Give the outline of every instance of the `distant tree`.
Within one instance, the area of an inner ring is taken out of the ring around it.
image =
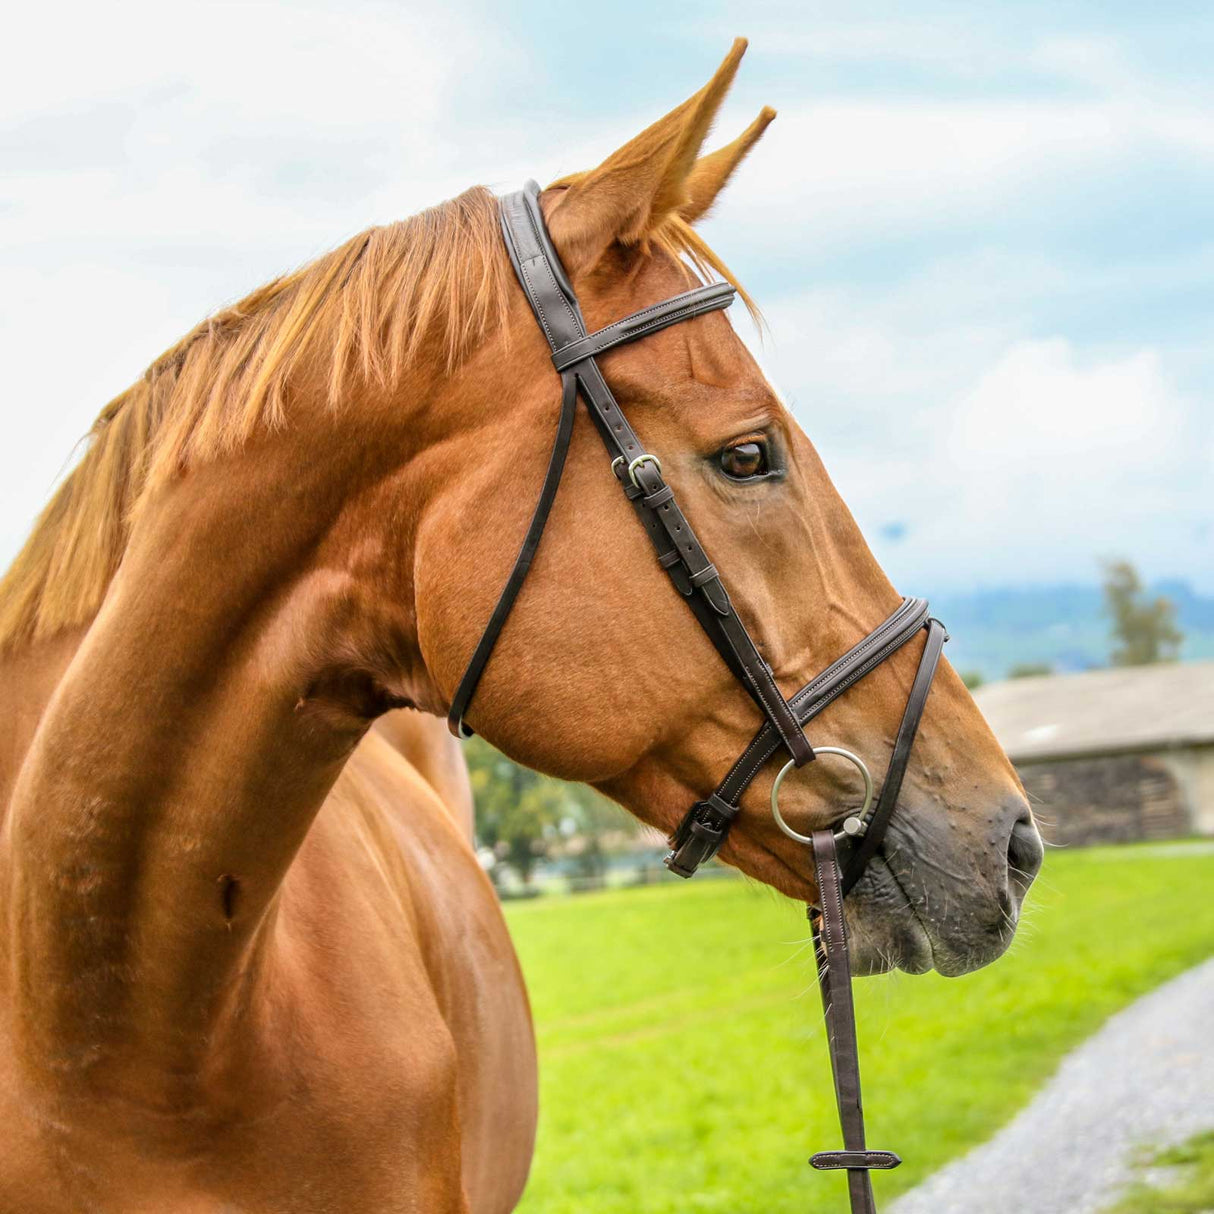
[[[465,749],[475,801],[477,834],[480,842],[513,868],[525,884],[529,884],[536,864],[543,858],[556,834],[565,808],[558,784],[512,762],[477,736],[470,740]]]
[[[607,836],[634,835],[640,830],[641,824],[621,807],[586,786],[567,786],[574,795],[570,808],[575,830],[585,843],[579,865],[584,876],[600,876],[605,871],[608,852],[603,845]]]
[[[1104,610],[1111,621],[1114,646],[1111,653],[1112,664],[1119,666],[1134,666],[1175,659],[1184,636],[1176,624],[1176,607],[1165,595],[1148,598],[1135,567],[1129,561],[1109,561],[1104,564]]]
[[[975,690],[984,684],[985,679],[981,671],[973,670],[961,672],[961,677],[964,684],[969,690]]]
[[[553,844],[563,835],[581,835],[588,874],[601,872],[603,864],[601,837],[609,831],[635,831],[639,825],[621,809],[586,786],[562,782],[516,764],[479,737],[472,738],[465,749],[475,801],[478,843],[493,850],[498,857],[509,864],[528,885],[538,862],[547,856]]]
[[[1023,662],[1012,665],[1007,673],[1010,679],[1044,676],[1053,673],[1053,668],[1049,663],[1039,662]]]

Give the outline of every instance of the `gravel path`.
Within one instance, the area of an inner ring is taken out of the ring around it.
[[[1214,1126],[1214,958],[1172,980],[1114,1016],[1062,1062],[1056,1074],[1017,1118],[987,1143],[949,1165],[891,1205],[892,1214],[1093,1214],[1109,1205],[1131,1176],[1128,1164],[1138,1146],[1170,1145]]]

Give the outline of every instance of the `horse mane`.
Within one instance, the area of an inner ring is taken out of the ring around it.
[[[120,562],[140,503],[183,469],[237,449],[257,432],[285,426],[289,385],[302,365],[325,372],[329,407],[338,408],[358,383],[392,389],[415,361],[426,339],[434,338],[449,370],[503,324],[515,284],[502,241],[495,197],[484,187],[475,188],[403,221],[370,229],[292,273],[275,279],[232,306],[209,317],[151,364],[140,380],[105,406],[86,435],[84,453],[43,510],[20,552],[0,582],[0,653],[90,621],[98,609]],[[674,216],[649,238],[656,246],[703,274],[712,271],[739,285],[690,225]]]

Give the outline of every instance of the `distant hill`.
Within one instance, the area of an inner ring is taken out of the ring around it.
[[[1013,665],[1043,663],[1060,672],[1089,669],[1108,665],[1111,644],[1099,586],[1057,585],[1040,587],[987,589],[964,593],[940,593],[932,596],[932,612],[946,623],[952,638],[945,652],[960,672],[978,672],[987,681],[1006,677]],[[1199,596],[1186,581],[1166,580],[1151,585],[1150,593],[1167,595],[1176,605],[1179,625],[1186,638],[1180,656],[1187,661],[1214,657],[1214,597]]]

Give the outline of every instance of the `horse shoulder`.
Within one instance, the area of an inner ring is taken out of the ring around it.
[[[533,1149],[537,1104],[534,1032],[523,978],[495,892],[476,859],[467,829],[435,787],[450,775],[445,762],[430,762],[425,774],[401,753],[400,737],[412,746],[450,742],[462,766],[457,745],[439,722],[410,713],[414,719],[388,737],[374,729],[355,752],[321,812],[284,884],[282,913],[290,920],[288,935],[309,937],[325,971],[314,980],[325,985],[334,980],[329,959],[340,954],[340,1006],[367,999],[359,1019],[368,1032],[384,1035],[383,1049],[410,1048],[422,1027],[436,1035],[426,1055],[437,1060],[451,1042],[463,1178],[471,1210],[491,1212],[512,1210],[525,1182]]]
[[[469,841],[473,840],[474,828],[473,797],[467,768],[460,745],[440,719],[411,709],[400,709],[385,714],[374,725],[372,735],[386,740],[434,790],[446,810],[458,824]],[[373,743],[364,743],[364,747],[371,750]]]

